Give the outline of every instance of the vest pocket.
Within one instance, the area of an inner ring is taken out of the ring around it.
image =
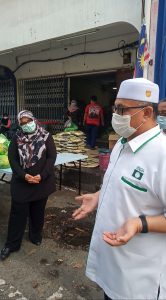
[[[131,187],[143,192],[147,192],[147,189],[143,187],[136,185],[132,182],[127,179],[126,177],[122,176],[121,179],[122,181],[130,186],[131,186]]]

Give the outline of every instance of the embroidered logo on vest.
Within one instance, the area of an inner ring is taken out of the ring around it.
[[[140,168],[142,167],[138,167],[135,169],[134,170],[132,174],[133,177],[139,180],[141,180],[144,174],[144,169]]]

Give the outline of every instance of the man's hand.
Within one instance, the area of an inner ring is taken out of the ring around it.
[[[119,228],[116,232],[104,232],[103,235],[103,240],[112,246],[118,246],[125,245],[132,237],[138,233],[140,233],[142,229],[142,223],[139,217],[138,218],[134,218],[130,219],[126,222],[125,222],[123,226]]]
[[[78,220],[87,217],[89,213],[93,211],[97,208],[99,197],[99,192],[92,194],[86,194],[81,196],[75,197],[76,201],[80,201],[82,202],[82,206],[81,204],[80,208],[76,209],[72,215],[72,217],[76,220]]]

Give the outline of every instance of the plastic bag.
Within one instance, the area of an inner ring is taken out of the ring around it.
[[[6,137],[2,134],[0,134],[0,155],[3,155],[8,153],[8,148],[10,143]]]
[[[6,137],[2,134],[0,134],[0,167],[1,169],[5,168],[9,168],[10,167],[8,159],[8,148],[10,143]]]
[[[65,123],[64,126],[64,128],[67,128],[71,126],[72,122],[69,118]]]
[[[78,126],[72,122],[70,121],[71,122],[67,124],[69,125],[64,129],[65,133],[67,131],[77,131],[78,130]]]
[[[10,168],[10,165],[8,159],[8,155],[0,155],[0,169],[3,169]]]

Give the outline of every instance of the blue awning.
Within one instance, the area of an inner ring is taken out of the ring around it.
[[[164,98],[166,98],[166,1],[164,0],[159,0],[158,15],[157,31],[156,40],[156,49],[155,62],[155,66],[154,81],[159,85],[160,89],[160,100]]]

